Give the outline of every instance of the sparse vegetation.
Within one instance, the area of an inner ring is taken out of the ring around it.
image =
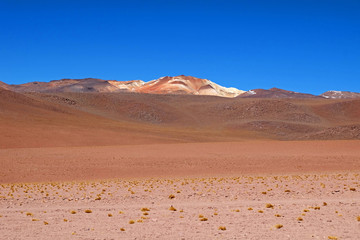
[[[266,208],[274,208],[274,206],[272,204],[268,203],[266,204]]]
[[[219,226],[219,228],[218,229],[222,231],[225,231],[226,229],[226,227],[224,226]]]
[[[169,209],[171,211],[177,211],[177,209],[171,205]]]
[[[274,227],[277,229],[283,228],[283,225],[281,224],[276,224]]]

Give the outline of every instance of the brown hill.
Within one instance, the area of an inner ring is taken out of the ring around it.
[[[10,89],[9,88],[8,84],[4,83],[5,82],[0,81],[0,88],[6,89]]]
[[[24,84],[16,85],[12,85],[12,90],[19,92],[115,92],[120,91],[120,89],[107,81],[99,79],[89,78],[83,79],[67,79],[55,80],[48,82],[32,82]]]
[[[70,95],[63,95],[36,93],[21,94],[3,89],[0,89],[0,148],[28,147],[72,146],[90,146],[136,144],[161,143],[200,141],[207,141],[210,139],[221,139],[221,135],[214,132],[209,133],[172,127],[149,125],[153,120],[147,116],[157,116],[156,113],[150,113],[134,105],[136,111],[129,115],[118,113],[114,110],[119,103],[113,101],[105,95],[105,97],[100,94],[82,93],[77,95],[78,97],[74,98]],[[99,103],[95,107],[90,105],[92,100]],[[135,118],[140,120],[136,122],[130,120]]]
[[[11,85],[9,89],[18,92],[45,92],[49,93],[64,92],[103,92],[101,93],[110,92],[125,92],[123,91],[132,92],[144,93],[161,94],[179,94],[202,95],[212,95],[226,97],[234,97],[244,92],[234,88],[226,88],[216,84],[206,79],[195,78],[195,77],[180,75],[182,76],[170,77],[165,77],[155,80],[146,83],[140,80],[127,81],[105,80],[91,78],[79,79],[67,79],[55,80],[48,82],[34,82],[17,85]]]
[[[257,89],[251,90],[239,95],[238,97],[247,98],[319,98],[321,97],[317,96],[311,94],[301,93],[290,91],[285,90],[277,88],[272,88],[268,90],[264,89]]]

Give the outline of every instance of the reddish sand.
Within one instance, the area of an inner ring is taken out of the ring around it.
[[[215,143],[154,144],[150,145],[110,146],[102,147],[44,148],[0,149],[0,160],[2,164],[0,171],[0,182],[33,182],[75,180],[86,180],[120,178],[177,177],[196,176],[210,176],[247,174],[284,174],[293,173],[318,172],[360,171],[360,141],[245,141],[243,142]]]

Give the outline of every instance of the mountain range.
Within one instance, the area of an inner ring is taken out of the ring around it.
[[[113,80],[105,80],[93,78],[77,79],[67,79],[55,80],[48,82],[33,82],[16,85],[9,85],[0,81],[0,87],[11,91],[23,93],[28,92],[51,93],[67,93],[95,92],[100,93],[123,92],[129,92],[155,94],[174,94],[207,95],[232,98],[236,97],[243,98],[316,98],[339,99],[343,99],[360,98],[360,93],[344,91],[328,91],[317,96],[311,94],[289,91],[277,88],[265,89],[255,89],[247,91],[237,89],[231,87],[229,88],[221,86],[209,80],[189,76],[179,75],[181,76],[170,77],[168,76],[147,82],[140,80],[121,81]]]

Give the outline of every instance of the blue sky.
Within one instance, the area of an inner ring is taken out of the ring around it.
[[[224,86],[232,86],[244,90],[276,87],[297,91],[319,94],[327,90],[339,90],[360,91],[360,1],[356,0],[307,0],[261,1],[257,0],[241,1],[202,1],[198,0],[138,1],[134,0],[124,1],[70,1],[64,0],[58,1],[0,0],[0,81],[14,84],[35,81],[47,81],[64,78],[80,78],[91,77],[105,79],[127,80],[140,79],[147,81],[163,76],[188,75],[209,79]]]

